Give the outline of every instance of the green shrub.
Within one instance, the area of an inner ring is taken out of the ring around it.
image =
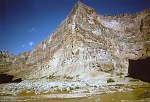
[[[131,79],[128,81],[133,82],[137,82],[141,80],[137,79]]]
[[[107,78],[107,83],[115,82],[115,80],[111,78],[109,78],[108,80]]]
[[[68,88],[71,90],[73,90],[73,88],[71,87]]]
[[[116,86],[124,86],[124,84],[115,84],[117,85],[113,85]]]
[[[50,79],[52,79],[56,76],[51,75],[47,78]]]
[[[79,87],[77,86],[74,88],[79,89]]]
[[[63,78],[68,79],[73,79],[73,77],[64,75]]]

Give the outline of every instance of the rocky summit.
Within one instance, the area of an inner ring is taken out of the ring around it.
[[[97,78],[100,80],[102,80],[109,76],[114,76],[121,75],[125,76],[128,75],[129,64],[129,60],[133,60],[144,59],[150,56],[150,9],[144,10],[135,14],[131,14],[111,15],[113,16],[107,15],[103,15],[97,14],[94,9],[80,2],[77,2],[74,7],[58,28],[43,41],[36,45],[31,51],[25,52],[7,59],[5,62],[9,63],[6,68],[5,64],[1,64],[0,69],[0,73],[5,74],[13,75],[15,79],[20,78],[24,80],[32,79],[36,80],[41,79],[54,79],[59,80],[68,79],[76,81],[79,80],[84,81],[89,80],[93,78]]]

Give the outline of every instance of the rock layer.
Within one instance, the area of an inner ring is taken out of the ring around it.
[[[97,14],[95,10],[91,8],[80,2],[77,2],[72,10],[66,18],[54,32],[50,35],[43,41],[35,46],[33,50],[17,55],[12,61],[11,70],[7,71],[8,74],[13,74],[16,78],[29,79],[37,79],[53,77],[58,76],[62,78],[71,78],[75,80],[80,80],[93,77],[99,77],[101,80],[106,74],[121,75],[128,75],[128,60],[131,59],[133,60],[145,58],[150,56],[150,9],[145,10],[135,14],[125,14],[112,16],[106,15],[101,15]]]

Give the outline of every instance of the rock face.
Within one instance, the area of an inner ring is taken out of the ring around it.
[[[15,56],[7,51],[2,51],[4,50],[0,51],[0,58],[4,59],[8,59],[13,57]]]
[[[149,76],[150,68],[149,64],[150,66],[150,57],[148,57],[144,59],[134,60],[129,60],[129,70],[128,68],[129,76],[130,76],[136,79],[139,79],[150,83],[150,77]]]
[[[7,51],[0,51],[0,74],[6,72],[10,69],[12,69],[11,65],[12,67],[12,60],[13,62],[14,55],[10,53]]]
[[[8,74],[13,74],[17,78],[28,79],[32,79],[47,78],[51,76],[58,76],[64,78],[64,76],[70,77],[70,78],[82,80],[84,78],[91,77],[95,77],[99,76],[100,79],[107,73],[115,75],[121,75],[119,74],[128,75],[128,60],[131,59],[133,60],[145,58],[150,56],[150,9],[148,9],[132,15],[130,14],[125,14],[113,16],[105,15],[101,15],[97,14],[95,10],[91,8],[80,2],[77,2],[71,12],[55,31],[43,41],[35,46],[34,49],[28,52],[22,53],[18,55],[12,60],[11,71],[7,71]]]

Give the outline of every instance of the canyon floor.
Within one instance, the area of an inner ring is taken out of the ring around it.
[[[117,81],[113,82],[113,81],[109,79],[106,84],[105,82],[101,83],[96,80],[92,82],[87,81],[87,82],[82,81],[76,82],[67,81],[63,80],[62,82],[58,82],[54,80],[49,82],[49,80],[41,80],[37,81],[31,80],[25,80],[19,83],[10,83],[0,84],[0,101],[3,102],[77,102],[75,101],[82,102],[150,102],[150,84],[136,79],[134,79],[127,77],[119,77],[121,78],[116,78]]]

